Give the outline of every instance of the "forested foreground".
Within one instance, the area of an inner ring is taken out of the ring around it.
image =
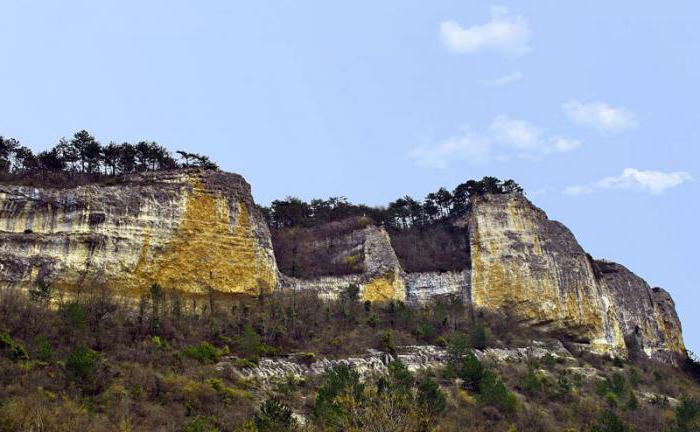
[[[350,290],[337,301],[322,301],[312,295],[278,293],[267,297],[228,300],[184,298],[155,286],[136,304],[125,304],[102,289],[66,299],[42,285],[28,295],[4,290],[0,299],[0,431],[530,431],[697,431],[700,426],[698,364],[690,359],[682,370],[647,361],[635,351],[630,362],[584,354],[562,338],[574,357],[567,361],[549,355],[529,363],[501,363],[478,360],[473,349],[527,346],[534,340],[547,340],[547,336],[522,327],[507,313],[495,315],[469,309],[451,297],[417,309],[398,302],[375,304],[358,302],[356,290]],[[235,368],[254,367],[262,357],[284,357],[292,352],[309,363],[321,358],[343,358],[364,353],[368,347],[394,354],[404,345],[429,344],[448,348],[449,357],[442,367],[411,374],[401,362],[390,362],[386,372],[363,379],[352,369],[340,366],[319,376],[301,377],[289,376],[269,382],[244,378],[216,365],[223,359]],[[589,377],[579,371],[595,371]]]

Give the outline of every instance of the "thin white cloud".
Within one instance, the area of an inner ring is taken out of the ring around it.
[[[541,196],[546,195],[555,190],[551,187],[543,187],[536,189],[532,190],[528,190],[528,196],[532,197],[537,196]]]
[[[453,137],[434,145],[416,147],[410,152],[410,156],[414,159],[417,165],[430,168],[442,169],[447,168],[450,162],[455,160],[468,161],[479,163],[488,162],[492,157],[492,148],[490,140],[485,136],[477,134],[467,133],[458,137]]]
[[[509,146],[525,150],[539,147],[541,142],[539,129],[525,120],[513,119],[506,115],[500,115],[494,119],[489,128],[491,135],[497,140]]]
[[[581,141],[577,140],[559,137],[555,137],[553,141],[553,147],[555,151],[560,152],[569,152],[578,149],[582,145]]]
[[[563,194],[568,195],[576,196],[581,195],[587,195],[593,193],[593,188],[589,186],[572,186],[565,188],[562,192]]]
[[[626,168],[621,175],[614,177],[610,177],[603,179],[596,184],[601,188],[618,188],[622,189],[635,188],[650,192],[656,194],[661,194],[666,190],[680,185],[688,181],[692,181],[693,177],[688,172],[673,172],[667,173],[649,170],[645,171],[632,168]]]
[[[689,173],[681,171],[665,173],[664,172],[648,170],[641,170],[634,168],[626,168],[620,175],[608,177],[602,179],[590,185],[576,186],[571,186],[561,192],[568,195],[581,195],[590,194],[599,189],[626,189],[637,190],[659,195],[664,193],[667,190],[678,186],[694,179]]]
[[[603,102],[584,103],[574,100],[564,104],[563,108],[568,118],[574,123],[592,127],[602,132],[616,132],[636,127],[638,123],[636,115],[632,112],[622,107],[613,107]]]
[[[481,84],[486,87],[500,87],[508,85],[516,82],[522,80],[523,76],[521,72],[516,70],[510,73],[493,79],[481,81]]]
[[[446,168],[453,162],[487,163],[493,161],[501,161],[517,158],[532,160],[538,160],[549,154],[570,152],[581,146],[581,141],[555,136],[550,136],[536,126],[524,120],[512,118],[506,115],[501,115],[496,117],[483,132],[475,132],[471,131],[435,144],[417,147],[410,151],[410,155],[418,166],[440,169]]]
[[[496,6],[491,8],[491,20],[486,23],[465,28],[453,21],[444,21],[440,23],[440,37],[443,44],[450,50],[457,53],[472,54],[484,51],[494,51],[510,55],[519,56],[525,55],[531,51],[529,44],[531,36],[531,31],[527,22],[523,17],[511,15],[506,7]]]

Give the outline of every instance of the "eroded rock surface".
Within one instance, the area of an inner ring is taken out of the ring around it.
[[[235,357],[223,358],[216,366],[217,370],[226,371],[237,378],[267,381],[285,379],[289,376],[302,377],[318,376],[330,369],[342,364],[349,366],[356,371],[362,378],[379,373],[386,373],[388,363],[393,360],[400,360],[410,371],[415,372],[419,370],[440,368],[446,366],[448,358],[447,350],[436,346],[426,345],[424,346],[408,346],[400,347],[396,358],[387,353],[371,349],[361,355],[339,359],[332,359],[322,358],[311,363],[304,363],[292,356],[286,359],[280,358],[261,358],[257,366],[249,367],[236,366],[239,360]],[[488,348],[484,350],[474,350],[474,354],[483,362],[492,363],[525,363],[541,359],[549,354],[555,359],[573,360],[570,353],[561,345],[546,345],[540,342],[535,342],[532,346],[508,349],[498,348]]]
[[[213,171],[179,171],[131,176],[114,185],[98,184],[67,189],[38,188],[0,185],[0,285],[7,287],[29,287],[42,280],[56,289],[79,290],[103,286],[113,287],[117,294],[138,295],[155,283],[190,294],[205,294],[211,292],[256,294],[274,289],[277,280],[276,267],[268,230],[252,199],[249,186],[241,176]]]
[[[472,265],[471,301],[476,306],[495,309],[510,308],[530,324],[565,333],[575,340],[588,345],[593,352],[625,356],[628,348],[625,339],[634,338],[648,356],[668,360],[684,354],[680,325],[671,299],[662,289],[651,290],[646,283],[623,267],[613,263],[595,262],[585,253],[569,230],[560,223],[549,220],[544,212],[533,205],[520,194],[485,195],[476,200],[468,217]]]
[[[680,325],[671,296],[660,288],[653,288],[621,265],[591,259],[564,225],[550,219],[521,194],[484,195],[473,200],[469,214],[459,222],[468,228],[470,259],[462,271],[405,273],[383,228],[370,225],[347,234],[334,244],[348,246],[332,259],[361,259],[361,273],[308,279],[292,278],[278,273],[268,229],[251,196],[250,187],[240,175],[211,171],[191,170],[134,175],[113,184],[98,184],[66,189],[0,185],[0,288],[15,287],[28,289],[43,281],[57,290],[85,290],[106,285],[122,296],[140,295],[154,283],[189,294],[225,293],[254,295],[275,290],[311,290],[326,298],[334,298],[355,286],[360,300],[381,301],[391,300],[422,304],[440,296],[451,296],[476,307],[497,310],[507,308],[528,324],[564,334],[593,352],[623,356],[636,347],[649,356],[672,363],[685,354]]]
[[[648,356],[666,360],[674,353],[680,353],[684,352],[681,330],[681,325],[675,310],[675,305],[669,294],[661,288],[652,288],[642,279],[620,264],[604,261],[595,261],[594,266],[599,282],[606,287],[612,297],[612,301],[625,337],[628,344],[634,344],[643,350]]]

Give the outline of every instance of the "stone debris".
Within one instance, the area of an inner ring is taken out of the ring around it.
[[[223,357],[215,368],[220,371],[227,371],[239,379],[268,381],[278,379],[284,379],[290,376],[301,378],[321,375],[326,371],[342,364],[348,365],[364,378],[386,372],[388,363],[396,359],[400,360],[411,372],[427,369],[436,369],[447,365],[448,353],[445,348],[429,345],[423,346],[406,346],[399,348],[399,353],[395,357],[390,354],[369,348],[364,355],[339,359],[319,359],[309,364],[293,360],[294,356],[287,358],[262,358],[255,367],[239,367],[240,360],[234,356]],[[556,359],[572,360],[571,354],[560,344],[549,348],[540,343],[527,347],[506,349],[500,348],[488,348],[484,350],[474,350],[475,354],[481,361],[499,363],[524,363],[535,360],[540,360],[549,354]]]

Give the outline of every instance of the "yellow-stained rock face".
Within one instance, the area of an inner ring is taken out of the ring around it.
[[[211,293],[255,295],[275,289],[313,289],[326,298],[335,298],[351,287],[359,286],[362,301],[428,301],[433,295],[455,295],[477,307],[499,310],[507,307],[532,325],[564,333],[594,352],[625,356],[632,341],[649,356],[670,361],[685,352],[680,325],[671,296],[660,288],[650,288],[644,281],[619,264],[594,260],[585,253],[567,228],[549,218],[520,194],[486,195],[473,200],[467,220],[472,268],[452,273],[404,273],[386,230],[370,225],[353,234],[353,247],[363,248],[363,274],[318,278],[310,281],[278,276],[269,230],[252,199],[248,184],[239,175],[208,171],[175,171],[133,176],[117,184],[98,184],[68,189],[58,189],[0,185],[0,289],[8,287],[30,288],[42,280],[58,291],[87,291],[105,286],[124,296],[139,296],[153,284],[197,296]]]
[[[487,195],[474,204],[469,220],[472,273],[471,295],[474,306],[496,309],[508,307],[530,323],[566,332],[576,338],[591,344],[593,351],[608,353],[625,353],[624,338],[605,294],[598,289],[592,269],[585,254],[568,230],[559,224],[548,220],[542,211],[534,207],[520,195]]]
[[[276,270],[265,254],[255,237],[248,209],[242,201],[236,201],[236,214],[231,216],[228,198],[210,193],[199,180],[192,180],[192,190],[185,198],[185,208],[181,221],[162,251],[155,253],[149,246],[149,236],[145,237],[136,267],[130,277],[135,288],[142,290],[154,282],[166,287],[175,287],[184,293],[205,294],[210,290],[221,293],[230,293],[256,295],[261,292],[269,292],[276,286]],[[233,227],[230,223],[231,218],[236,219]]]
[[[360,286],[361,298],[364,301],[380,302],[392,300],[405,301],[406,297],[406,290],[404,281],[400,274],[396,271],[390,271],[365,283]]]
[[[618,264],[594,260],[585,254],[569,230],[557,222],[549,220],[544,213],[519,194],[485,195],[474,202],[469,217],[469,227],[472,264],[471,279],[471,300],[475,306],[495,309],[510,308],[525,320],[535,325],[567,333],[576,340],[588,344],[591,351],[615,355],[625,355],[632,339],[650,357],[673,362],[675,356],[684,354],[680,323],[670,296],[659,288],[652,289],[640,278]]]
[[[119,185],[94,185],[69,189],[38,189],[0,185],[0,286],[30,287],[40,279],[59,289],[82,291],[104,286],[112,288],[116,294],[138,295],[155,283],[190,294],[222,293],[256,294],[274,289],[276,282],[276,266],[267,227],[254,206],[247,183],[238,175],[206,171],[161,173],[155,176],[134,177]]]

